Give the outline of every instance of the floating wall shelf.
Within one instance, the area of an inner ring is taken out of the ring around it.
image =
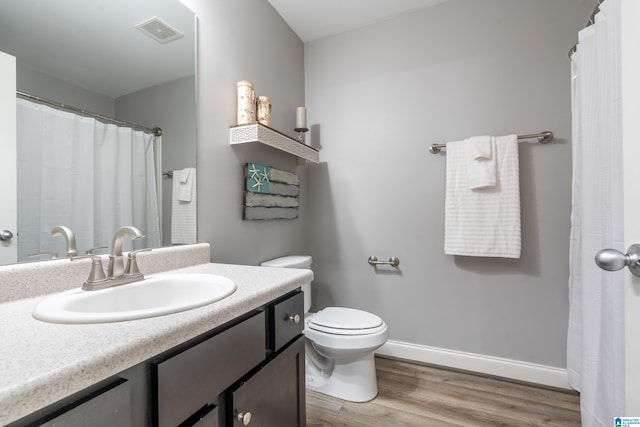
[[[315,149],[275,130],[271,128],[258,123],[242,125],[234,126],[230,128],[230,145],[258,142],[270,146],[308,161],[315,163],[319,163],[319,152]]]

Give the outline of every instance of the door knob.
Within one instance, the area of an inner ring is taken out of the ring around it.
[[[608,271],[617,271],[625,267],[628,267],[632,274],[640,277],[640,244],[633,244],[628,249],[626,254],[623,253],[615,249],[603,249],[596,254],[595,259],[596,264],[601,268]]]
[[[13,233],[11,231],[7,230],[3,230],[1,231],[0,232],[0,241],[4,241],[9,240],[13,237]]]

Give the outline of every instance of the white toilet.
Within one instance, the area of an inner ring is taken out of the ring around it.
[[[303,332],[306,337],[306,385],[310,389],[342,399],[355,402],[365,402],[374,398],[378,392],[374,358],[374,351],[385,343],[388,338],[387,326],[378,316],[361,310],[339,307],[328,307],[314,314],[309,313],[311,302],[311,283],[301,286],[304,293],[305,327]],[[262,263],[261,266],[310,269],[312,260],[311,256],[287,256]]]

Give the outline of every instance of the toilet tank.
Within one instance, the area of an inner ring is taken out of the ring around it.
[[[291,256],[286,256],[263,262],[260,266],[274,267],[287,268],[291,268],[310,269],[312,261],[312,257],[305,255],[293,255]]]
[[[260,265],[266,267],[292,268],[305,269],[311,269],[312,257],[307,255],[293,255],[278,258],[261,263]],[[304,309],[305,313],[309,312],[311,305],[311,283],[306,283],[301,286],[304,293]]]

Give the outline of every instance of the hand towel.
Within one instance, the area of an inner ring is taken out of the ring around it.
[[[174,177],[179,177],[180,189],[178,199],[180,201],[186,202],[190,202],[192,198],[193,186],[193,182],[192,175],[195,176],[195,168],[186,168],[181,171],[174,171]]]
[[[444,249],[446,254],[470,256],[491,257],[520,258],[521,252],[521,229],[518,146],[517,134],[493,138],[495,143],[496,177],[495,187],[478,190],[470,190],[468,183],[466,140],[447,143],[445,206],[445,236]]]
[[[186,244],[197,243],[197,216],[197,197],[196,174],[195,168],[187,168],[182,170],[174,171],[172,199],[171,234],[171,244]],[[186,193],[183,187],[188,183],[190,184],[189,201],[180,200],[181,196],[186,199]],[[182,182],[184,173],[188,169],[188,173],[187,182]]]
[[[491,142],[492,142],[491,136],[476,136],[467,139],[466,141],[468,145],[470,158],[475,160],[478,159],[490,159],[493,151]]]
[[[479,189],[495,187],[496,183],[496,168],[495,143],[494,138],[487,136],[480,136],[470,138],[465,140],[467,155],[468,183],[470,189]]]

